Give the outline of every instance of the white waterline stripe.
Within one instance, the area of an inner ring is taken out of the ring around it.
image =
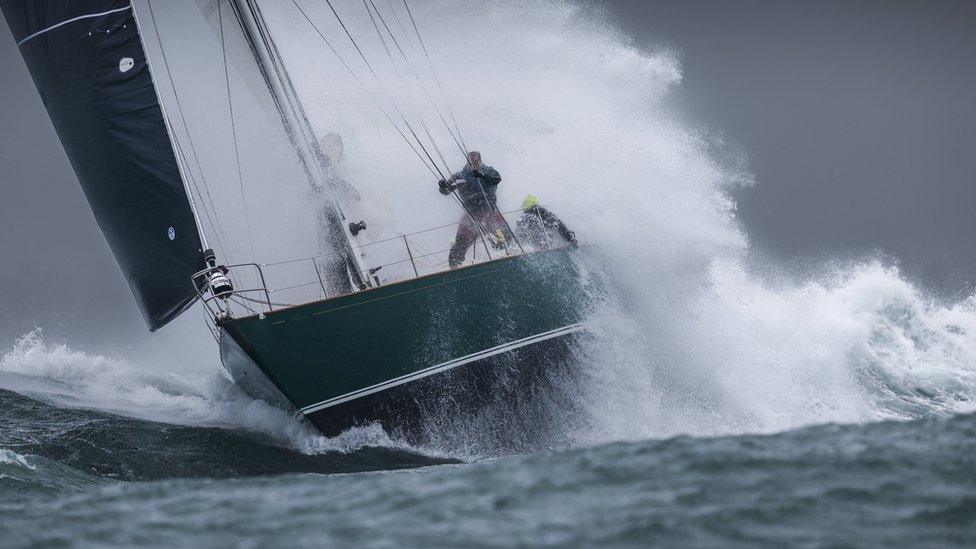
[[[577,331],[582,328],[581,324],[573,324],[487,349],[415,372],[323,401],[302,408],[301,412],[306,415],[371,394],[444,371],[478,360],[506,352],[539,342]]]
[[[67,24],[77,21],[90,18],[95,18],[114,13],[132,9],[132,3],[124,7],[111,10],[99,13],[88,14],[75,17],[61,22],[36,32],[24,38],[17,43],[18,48],[26,42],[42,34]]]
[[[487,349],[415,372],[343,395],[326,400],[306,407],[301,410],[304,414],[313,413],[320,410],[403,384],[485,358],[506,352],[549,339],[577,331],[582,327],[577,324],[542,333]]]

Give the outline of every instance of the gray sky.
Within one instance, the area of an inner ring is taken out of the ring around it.
[[[685,79],[676,97],[681,111],[697,125],[723,135],[751,159],[758,185],[739,196],[739,211],[754,242],[780,256],[800,256],[860,253],[878,249],[899,258],[909,275],[972,281],[976,260],[971,238],[976,232],[976,188],[972,158],[976,145],[976,32],[976,2],[823,1],[799,2],[776,0],[735,2],[607,0],[609,15],[642,47],[668,46],[680,53]],[[0,342],[38,325],[59,338],[124,341],[145,328],[108,248],[100,234],[6,26],[0,24],[0,178],[3,194],[0,201]]]
[[[976,140],[976,3],[969,1],[840,1],[740,0],[736,2],[608,0],[609,10],[638,45],[666,45],[679,52],[683,67],[682,111],[739,146],[751,158],[758,185],[740,196],[739,210],[754,240],[782,255],[883,251],[899,258],[909,275],[937,275],[939,263],[947,266],[951,276],[975,279],[976,175],[972,161]]]

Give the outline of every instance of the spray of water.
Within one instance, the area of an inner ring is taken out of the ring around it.
[[[604,283],[574,359],[579,374],[562,389],[575,403],[546,415],[572,433],[573,444],[689,433],[703,435],[782,430],[820,422],[854,422],[968,412],[976,408],[976,298],[946,308],[929,301],[894,269],[872,260],[795,282],[766,277],[736,217],[731,191],[752,182],[746,163],[734,155],[717,153],[715,140],[672,115],[667,96],[680,93],[681,65],[668,51],[639,51],[597,14],[564,1],[472,3],[438,0],[413,6],[469,147],[478,149],[505,177],[498,194],[503,208],[515,208],[525,193],[535,193],[574,229],[586,246],[582,260]],[[421,229],[459,218],[461,211],[438,193],[432,177],[390,127],[374,103],[390,101],[374,83],[366,91],[354,83],[295,11],[271,10],[272,24],[290,29],[280,44],[320,132],[338,132],[346,144],[341,176],[358,187],[374,238]],[[58,393],[71,403],[182,423],[242,424],[315,449],[315,444],[343,444],[317,438],[292,419],[242,396],[213,371],[194,378],[148,373],[135,366],[46,344],[33,332],[0,359],[5,387],[40,391],[28,381],[64,386]],[[345,8],[346,22],[374,61],[392,96],[410,114],[423,114],[457,169],[462,161],[418,88],[388,63],[365,12]],[[349,61],[356,57],[330,13],[318,3],[308,3],[308,10]],[[295,234],[275,235],[275,220],[289,213],[278,194],[257,244],[283,239],[294,244]],[[390,443],[369,429],[342,439],[351,444]],[[286,207],[310,218],[307,205],[295,200]],[[424,66],[415,43],[410,51],[418,68]]]
[[[0,355],[0,388],[37,398],[56,405],[105,411],[134,418],[194,426],[215,426],[250,430],[267,436],[280,443],[308,453],[345,452],[368,446],[399,446],[376,426],[353,429],[335,438],[321,437],[311,427],[280,410],[244,394],[218,370],[203,370],[200,374],[160,372],[121,359],[75,351],[63,344],[46,344],[40,329],[36,329],[16,341],[11,349]]]
[[[746,163],[712,139],[672,115],[667,96],[680,92],[681,68],[669,51],[640,52],[598,15],[567,2],[507,2],[482,5],[432,1],[417,8],[418,18],[431,33],[428,42],[470,147],[478,148],[506,177],[499,191],[502,208],[515,208],[526,192],[538,195],[575,229],[589,247],[587,263],[602,272],[608,293],[589,321],[589,330],[577,357],[586,380],[568,391],[581,396],[586,417],[583,428],[570,421],[581,442],[685,433],[709,434],[780,430],[818,422],[853,422],[973,410],[976,393],[976,320],[972,300],[947,308],[933,304],[901,278],[897,270],[870,259],[797,281],[770,281],[736,218],[732,190],[753,183]],[[371,101],[352,83],[322,85],[324,74],[342,75],[333,58],[326,56],[297,69],[320,127],[339,132],[351,141],[342,174],[362,188],[373,217],[400,231],[432,225],[431,217],[457,215],[445,199],[440,206],[429,177],[371,104],[384,93],[374,89]],[[399,104],[437,124],[423,94],[391,64],[384,65],[381,47],[365,14],[349,9],[345,19],[380,71]],[[322,45],[297,37],[289,44],[293,55]],[[317,19],[329,30],[329,14],[320,12]],[[440,141],[449,152],[451,140],[443,129]]]

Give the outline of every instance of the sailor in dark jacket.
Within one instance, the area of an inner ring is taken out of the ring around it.
[[[462,170],[452,175],[449,180],[440,182],[440,189],[442,194],[448,194],[452,191],[457,191],[458,196],[468,211],[473,214],[488,214],[495,210],[497,187],[501,180],[499,173],[493,167],[482,164],[481,155],[477,150],[467,153],[467,163]]]
[[[455,240],[449,255],[449,266],[455,268],[464,261],[467,250],[479,236],[480,231],[484,231],[496,246],[504,247],[512,236],[498,210],[496,203],[497,186],[502,180],[497,170],[482,163],[479,151],[472,151],[467,154],[467,163],[462,170],[452,175],[450,179],[439,181],[440,192],[445,195],[455,192],[463,205],[466,214],[459,225]]]
[[[544,207],[539,206],[537,197],[529,194],[522,203],[523,214],[516,226],[519,235],[530,243],[537,249],[548,249],[554,247],[563,247],[554,239],[561,237],[565,242],[574,247],[578,246],[574,233],[556,216]]]

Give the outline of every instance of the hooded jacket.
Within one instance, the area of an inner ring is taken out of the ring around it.
[[[541,206],[536,205],[524,211],[522,216],[517,223],[517,230],[519,234],[525,237],[537,248],[545,249],[554,246],[552,241],[557,233],[568,243],[575,245],[575,235],[557,216]]]
[[[467,164],[461,171],[452,175],[452,179],[459,197],[469,212],[482,214],[491,212],[496,206],[497,185],[501,182],[501,175],[492,166],[482,165],[476,174]]]

